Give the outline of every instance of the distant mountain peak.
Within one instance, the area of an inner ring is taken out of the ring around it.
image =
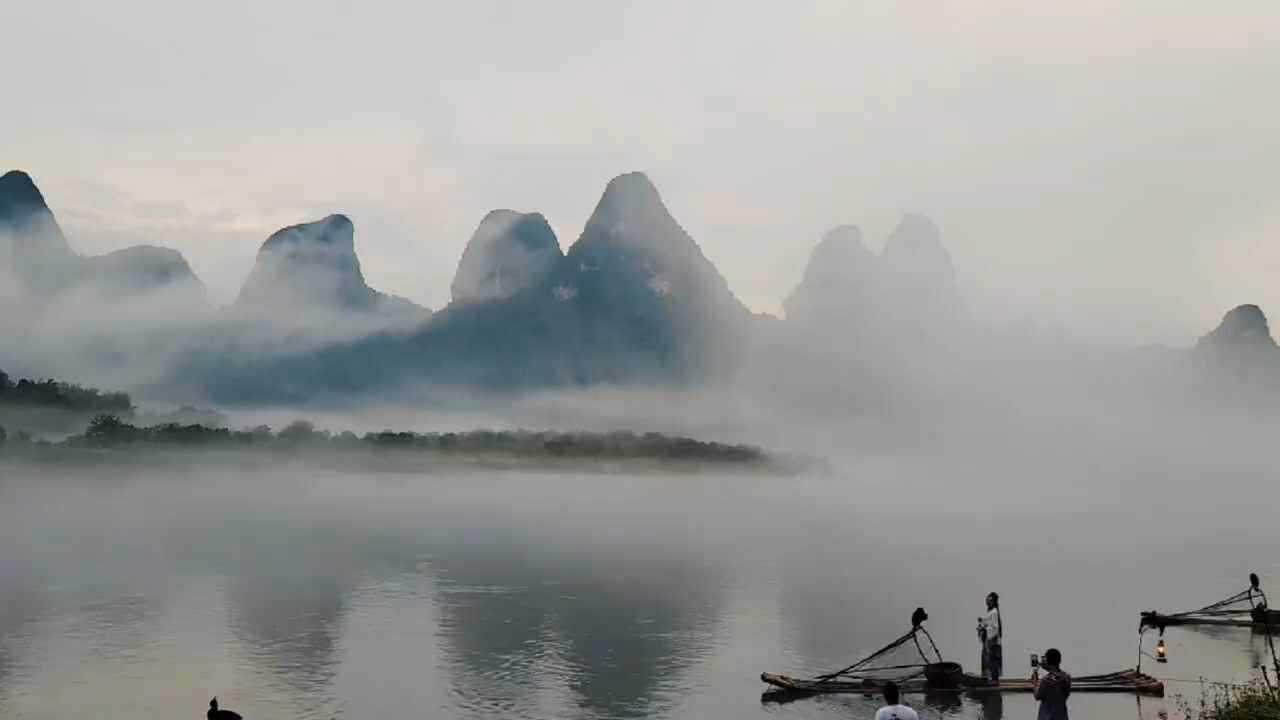
[[[1259,306],[1252,304],[1245,304],[1236,307],[1226,313],[1218,326],[1199,340],[1196,347],[1203,348],[1230,349],[1275,349],[1276,343],[1270,333],[1267,318]]]
[[[642,172],[630,172],[613,178],[608,184],[577,242],[568,250],[569,268],[594,274],[611,267],[627,267],[629,274],[647,285],[656,275],[672,280],[667,292],[678,297],[692,289],[685,285],[694,284],[717,288],[725,294],[731,295],[724,280],[694,240],[670,214],[653,183]]]
[[[15,258],[19,262],[43,263],[53,261],[62,261],[75,256],[44,197],[29,174],[20,170],[12,170],[0,175],[0,229],[13,236],[11,240],[15,251],[26,256]]]
[[[787,318],[793,320],[819,321],[829,319],[833,313],[848,315],[867,312],[865,305],[870,301],[875,268],[879,259],[864,245],[860,228],[855,225],[840,225],[828,231],[812,250],[801,281],[794,291],[783,303]]]
[[[856,260],[861,260],[874,257],[863,241],[863,235],[861,229],[856,225],[848,224],[837,226],[828,231],[814,248],[813,256],[821,256],[833,255]]]
[[[20,170],[12,170],[0,175],[0,217],[4,216],[10,208],[18,207],[35,209],[47,207],[44,197],[29,174]]]
[[[165,301],[188,300],[200,304],[205,303],[205,289],[181,254],[175,250],[148,245],[128,247],[101,256],[80,256],[71,249],[44,197],[29,174],[18,169],[0,175],[0,265],[10,264],[24,288],[27,299],[38,304],[70,290],[97,294],[97,301],[112,301],[135,297],[163,288],[180,291]]]
[[[670,214],[654,184],[642,172],[631,172],[616,177],[610,180],[586,225],[581,239],[607,243],[619,242],[658,248],[679,245],[697,247]],[[687,243],[678,242],[678,238],[688,239]]]
[[[0,276],[12,271],[23,293],[34,299],[42,299],[77,282],[77,266],[80,259],[72,249],[41,193],[28,173],[14,169],[0,176]]]
[[[931,338],[958,326],[965,314],[951,256],[942,243],[938,227],[929,217],[916,213],[905,214],[888,238],[881,254],[877,257],[863,243],[861,230],[855,225],[840,225],[827,232],[811,253],[801,281],[783,304],[788,321],[798,321],[799,326],[831,333],[869,333],[884,337]]]
[[[488,212],[468,242],[451,285],[451,294],[454,301],[484,301],[504,298],[519,294],[535,286],[552,271],[563,256],[556,235],[544,217],[537,213],[522,213],[505,209]]]
[[[938,226],[930,219],[918,213],[907,213],[890,235],[880,256],[883,289],[882,310],[896,322],[907,327],[944,326],[952,323],[964,314],[962,301],[952,257],[941,241]]]
[[[540,213],[523,213],[506,208],[497,208],[489,211],[481,221],[480,225],[481,227],[494,224],[511,224],[516,222],[523,217],[541,217]]]
[[[928,262],[935,265],[950,267],[952,262],[950,254],[942,244],[938,226],[926,216],[916,213],[906,213],[889,236],[882,252],[882,257],[890,264],[897,262],[913,264]]]
[[[654,205],[662,205],[661,197],[655,185],[644,172],[633,171],[617,176],[609,181],[600,202],[602,206],[606,205],[623,209],[633,209],[639,207],[650,207]]]
[[[293,244],[301,245],[312,244],[324,244],[354,251],[354,223],[344,214],[330,214],[319,220],[308,223],[301,223],[280,229],[267,238],[260,251],[273,250],[282,246]]]
[[[584,325],[611,334],[625,332],[633,344],[627,352],[656,358],[669,368],[680,367],[694,374],[713,368],[724,356],[734,354],[751,314],[733,294],[723,276],[669,212],[652,182],[643,173],[631,172],[611,179],[577,241],[570,247],[551,287],[553,299],[574,305]]]
[[[939,237],[940,233],[938,227],[935,222],[928,217],[922,214],[914,212],[909,212],[904,214],[897,227],[894,233],[915,233],[930,236],[936,241]]]
[[[523,213],[508,209],[495,209],[486,214],[477,228],[475,235],[490,237],[494,235],[510,234],[512,238],[531,250],[544,248],[555,239],[554,232],[543,215],[539,213]]]
[[[83,282],[110,297],[121,298],[140,295],[166,288],[171,294],[165,302],[184,302],[196,307],[207,303],[205,286],[194,273],[183,255],[178,250],[148,245],[139,245],[125,248],[102,255],[83,258],[88,272]]]
[[[289,226],[275,232],[262,244],[254,266],[236,302],[239,307],[251,307],[258,311],[318,310],[323,311],[366,312],[384,311],[390,302],[395,305],[397,313],[406,312],[410,303],[403,299],[389,297],[370,288],[364,278],[354,244],[354,223],[343,214],[331,214],[317,221]]]

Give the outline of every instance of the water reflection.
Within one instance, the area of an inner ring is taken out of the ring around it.
[[[981,708],[981,718],[984,720],[1001,720],[1004,716],[1004,698],[1002,694],[996,693],[989,693],[981,696],[980,700]]]
[[[567,554],[525,537],[526,545],[474,549],[436,556],[430,564],[442,582],[437,598],[441,615],[441,628],[460,695],[480,700],[482,706],[495,712],[532,712],[537,690],[566,690],[583,717],[642,717],[661,708],[663,692],[679,685],[681,677],[707,645],[721,605],[722,578],[704,566],[675,557],[602,549],[597,554],[588,541]]]
[[[245,647],[247,657],[294,688],[303,696],[323,694],[332,679],[338,659],[336,651],[347,586],[340,579],[323,576],[298,576],[255,574],[229,578],[224,589],[235,634]]]
[[[962,699],[960,694],[955,692],[937,692],[932,691],[924,693],[924,702],[941,716],[947,716],[959,713],[963,707]]]
[[[930,626],[945,654],[967,660],[973,649],[973,606],[997,583],[1005,603],[1008,658],[1062,644],[1075,674],[1130,667],[1137,612],[1154,593],[1176,605],[1218,584],[1219,578],[1143,577],[1130,556],[1112,561],[1117,530],[1102,514],[1086,539],[1062,533],[1068,551],[1046,570],[1039,549],[972,532],[971,518],[946,504],[918,527],[903,518],[842,485],[798,485],[779,498],[776,486],[730,479],[682,480],[678,504],[650,478],[540,477],[537,484],[490,478],[413,477],[412,483],[360,486],[361,479],[282,478],[271,475],[179,485],[170,477],[7,488],[19,500],[0,507],[0,715],[52,720],[86,714],[106,718],[191,716],[215,693],[247,717],[348,718],[418,717],[803,718],[870,717],[876,702],[856,695],[761,706],[760,670],[821,673],[847,664],[898,635],[917,604],[930,610]],[[1233,679],[1270,660],[1260,634],[1170,628],[1169,676]],[[1033,716],[1031,697],[939,693],[907,698],[929,717],[993,718]],[[1152,717],[1173,704],[1081,696],[1072,714],[1106,720]]]
[[[14,666],[20,662],[23,649],[21,638],[29,626],[40,618],[48,602],[39,589],[33,573],[25,572],[7,562],[0,568],[0,715],[8,715],[5,705],[6,692]]]
[[[155,595],[143,593],[121,594],[98,594],[91,588],[77,588],[85,597],[62,609],[60,634],[65,638],[73,638],[85,646],[89,655],[127,658],[140,655],[146,652],[150,638],[150,631],[159,617],[162,599]]]

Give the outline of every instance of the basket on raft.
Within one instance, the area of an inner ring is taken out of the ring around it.
[[[947,661],[929,663],[924,670],[925,679],[931,687],[941,689],[953,689],[961,686],[964,675],[962,667],[959,663]]]

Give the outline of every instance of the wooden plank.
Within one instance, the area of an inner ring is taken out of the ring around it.
[[[772,673],[762,673],[760,680],[780,690],[792,694],[877,694],[887,680],[875,678],[856,678],[845,680],[820,681],[793,678],[787,675]],[[1134,693],[1163,696],[1165,688],[1159,680],[1132,670],[1127,670],[1106,674],[1073,678],[1072,693]],[[960,693],[976,695],[1034,692],[1034,686],[1029,679],[1023,678],[1003,680],[1000,685],[974,685],[951,689],[933,688],[922,678],[912,678],[898,683],[901,690],[906,693]]]

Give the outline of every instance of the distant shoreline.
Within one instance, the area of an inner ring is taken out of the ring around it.
[[[482,472],[536,474],[696,475],[732,472],[747,475],[790,475],[798,465],[767,460],[734,463],[634,457],[625,459],[575,458],[541,458],[526,456],[491,454],[472,455],[406,451],[358,451],[313,453],[258,449],[138,448],[141,452],[86,448],[44,447],[25,450],[0,449],[0,467],[93,470],[104,468],[173,471],[178,473],[196,467],[245,471],[285,467],[319,471],[426,474],[441,472]]]
[[[658,469],[685,472],[716,468],[779,470],[776,460],[759,447],[700,440],[658,433],[510,431],[479,430],[454,433],[420,433],[384,431],[360,436],[347,432],[337,434],[316,430],[310,422],[298,421],[277,432],[264,426],[243,430],[172,424],[138,427],[111,416],[95,417],[85,432],[57,442],[10,438],[0,444],[0,460],[69,465],[142,462],[160,467],[188,463],[195,457],[211,462],[280,463],[376,470],[428,470],[434,468],[496,470],[629,470]]]

